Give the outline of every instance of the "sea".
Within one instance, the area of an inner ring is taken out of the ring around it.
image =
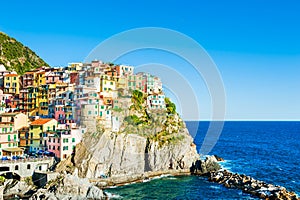
[[[209,154],[212,155],[218,155],[226,160],[220,164],[225,168],[233,172],[249,175],[256,179],[264,181],[271,184],[283,186],[295,192],[300,196],[300,122],[256,121],[229,121],[224,123],[224,127],[220,136],[216,144]],[[161,176],[144,183],[134,183],[105,190],[112,199],[116,199],[120,198],[127,199],[161,199],[165,200],[170,199],[258,199],[235,189],[229,189],[216,183],[208,182],[205,177],[189,176]],[[187,128],[191,130],[198,126],[197,135],[194,140],[199,151],[204,140],[203,140],[209,126],[210,122],[197,122],[186,122]]]

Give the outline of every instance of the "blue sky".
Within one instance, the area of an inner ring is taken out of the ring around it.
[[[121,1],[58,1],[1,1],[0,30],[19,40],[39,54],[45,61],[54,66],[63,65],[73,61],[82,61],[94,47],[110,36],[129,29],[141,27],[162,27],[172,29],[188,35],[199,43],[210,55],[218,67],[223,79],[227,98],[227,119],[286,120],[300,120],[300,29],[299,25],[300,17],[300,2],[296,0],[278,1],[274,0],[216,1]],[[210,115],[209,95],[202,85],[197,93],[201,103],[201,119],[209,119]],[[122,60],[132,65],[141,63],[142,56],[136,55],[136,61],[134,55]],[[145,59],[150,59],[154,52],[148,54]],[[165,63],[172,62],[166,58]]]

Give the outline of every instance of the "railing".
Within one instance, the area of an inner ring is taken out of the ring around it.
[[[43,157],[39,158],[26,158],[22,159],[6,160],[0,160],[0,164],[15,163],[21,163],[32,162],[45,161],[53,159],[52,157]]]

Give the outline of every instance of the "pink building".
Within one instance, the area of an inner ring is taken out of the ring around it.
[[[62,73],[58,71],[53,71],[55,72],[48,72],[45,74],[46,78],[46,84],[50,84],[61,83],[63,82],[63,78]]]
[[[54,112],[54,118],[60,123],[58,124],[63,124],[65,119],[65,116],[64,105],[55,105]]]
[[[82,130],[78,128],[74,128],[70,129],[59,129],[54,133],[48,135],[47,147],[49,152],[53,152],[57,158],[60,158],[61,160],[65,159],[70,155],[72,154],[75,147],[81,140],[82,138]]]

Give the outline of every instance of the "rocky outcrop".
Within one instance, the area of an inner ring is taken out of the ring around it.
[[[157,141],[150,140],[146,137],[135,134],[127,134],[123,133],[119,134],[108,132],[107,131],[101,134],[95,134],[92,136],[85,137],[81,143],[76,148],[74,160],[75,168],[79,169],[77,174],[81,177],[93,178],[110,177],[116,177],[132,175],[143,175],[145,172],[175,170],[190,169],[194,162],[199,159],[199,155],[197,154],[196,147],[193,143],[193,139],[189,134],[186,128],[184,128],[176,134],[182,136],[180,142],[162,145]]]
[[[217,156],[208,156],[204,159],[206,160],[198,160],[192,165],[191,169],[191,173],[194,175],[204,175],[210,172],[214,172],[220,170],[221,168],[216,157]]]
[[[22,198],[26,198],[30,192],[32,192],[36,191],[36,187],[35,186],[24,181],[21,181],[13,179],[6,179],[2,186],[0,186],[0,200],[4,198],[5,199],[10,199],[10,197],[18,196],[18,197]]]
[[[256,180],[250,177],[245,175],[235,174],[230,172],[226,170],[220,170],[222,171],[210,172],[208,176],[209,181],[218,183],[223,185],[228,188],[234,188],[242,190],[244,192],[263,199],[276,200],[284,199],[285,200],[300,200],[294,192],[287,191],[287,189],[283,187],[265,183],[266,182]]]
[[[68,174],[61,177],[57,178],[57,180],[51,182],[44,188],[38,190],[30,199],[34,200],[45,199],[57,200],[62,199],[80,200],[87,199],[104,199],[106,198],[102,190],[90,183],[88,179],[86,178],[80,178],[76,176]]]

